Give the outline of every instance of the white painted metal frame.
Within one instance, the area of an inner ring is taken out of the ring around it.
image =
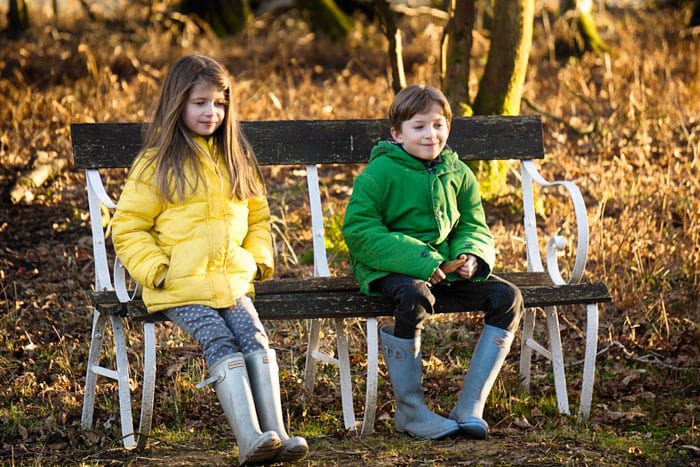
[[[103,315],[94,309],[92,333],[87,369],[81,426],[87,429],[92,428],[97,375],[117,380],[123,444],[128,449],[144,447],[151,427],[155,384],[156,338],[154,323],[144,322],[144,373],[139,432],[134,431],[129,383],[129,376],[123,318]],[[576,258],[568,283],[578,283],[583,275],[588,247],[588,223],[585,205],[579,190],[572,182],[547,182],[540,175],[532,161],[523,161],[521,167],[523,192],[525,236],[528,266],[528,271],[544,271],[539,251],[534,204],[533,182],[545,187],[562,186],[567,189],[574,205],[578,230]],[[122,303],[132,299],[127,290],[125,270],[117,259],[114,266],[114,287],[109,271],[102,220],[101,206],[115,210],[116,205],[106,192],[98,170],[86,170],[86,176],[95,266],[95,289],[99,291],[114,291]],[[357,429],[354,411],[348,342],[343,319],[333,319],[337,349],[337,358],[319,351],[322,320],[311,320],[305,372],[305,385],[308,392],[312,393],[315,383],[316,365],[318,361],[336,365],[339,369],[343,415],[346,429]],[[569,414],[563,355],[556,307],[547,307],[545,311],[550,345],[549,351],[534,340],[535,309],[527,309],[524,317],[520,369],[524,385],[529,386],[532,351],[536,351],[552,362],[559,412]],[[316,165],[307,165],[306,170],[311,214],[314,255],[314,274],[319,277],[330,276],[325,243],[322,206]],[[367,368],[364,416],[361,425],[361,434],[373,433],[377,399],[378,361],[378,327],[376,318],[368,318],[366,322],[367,330]],[[597,303],[587,304],[586,345],[579,417],[586,418],[590,412],[594,380],[597,343],[598,313]],[[547,270],[554,284],[565,284],[558,267],[557,252],[564,248],[565,242],[562,236],[556,236],[549,240],[547,247]],[[111,322],[117,370],[98,365],[107,321]]]
[[[90,347],[86,373],[86,378],[81,426],[85,429],[92,428],[96,391],[97,375],[117,380],[122,440],[125,448],[129,449],[145,447],[152,420],[155,379],[155,354],[156,340],[154,323],[144,322],[144,374],[140,421],[138,433],[134,430],[129,382],[129,370],[124,329],[124,318],[102,315],[95,309],[93,315],[93,322]],[[127,291],[125,270],[119,261],[115,259],[114,270],[114,288],[110,276],[106,251],[101,206],[114,210],[117,204],[107,195],[98,170],[86,170],[86,179],[91,226],[95,269],[95,291],[115,291],[120,301],[125,302],[132,300]],[[108,320],[111,324],[116,364],[116,369],[99,366],[105,330]]]
[[[579,189],[573,182],[567,181],[548,182],[539,173],[533,161],[526,160],[521,162],[521,170],[526,248],[528,271],[541,272],[545,271],[540,255],[536,223],[533,182],[544,187],[562,186],[567,190],[573,204],[577,227],[577,241],[575,261],[568,282],[563,279],[557,262],[557,253],[565,248],[565,238],[558,235],[548,239],[546,257],[547,271],[554,284],[579,283],[583,275],[587,258],[589,234],[588,221],[585,203]],[[563,356],[557,311],[556,307],[546,307],[544,311],[547,321],[550,349],[548,350],[533,339],[535,320],[535,309],[529,308],[525,310],[521,347],[520,374],[524,385],[529,388],[532,352],[534,350],[549,360],[552,364],[558,409],[563,414],[570,414],[567,391]],[[595,364],[597,349],[598,323],[598,308],[596,303],[587,304],[587,321],[585,354],[583,378],[579,411],[579,417],[586,419],[590,413],[595,373]]]
[[[318,361],[337,366],[339,370],[343,416],[345,429],[357,429],[353,403],[351,373],[347,335],[345,331],[345,323],[343,319],[332,319],[336,335],[337,359],[320,351],[320,333],[324,320],[311,320],[305,370],[305,384],[307,392],[312,394],[315,383],[316,365]],[[323,223],[323,214],[317,167],[316,165],[306,165],[307,183],[312,223],[312,232],[314,259],[314,274],[318,277],[330,277],[328,264]],[[365,407],[361,430],[362,435],[373,433],[376,408],[378,369],[378,327],[376,318],[368,318],[366,322],[367,330],[367,367]]]

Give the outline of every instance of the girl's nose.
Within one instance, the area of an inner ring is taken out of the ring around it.
[[[215,105],[212,101],[211,103],[208,103],[205,107],[205,113],[208,115],[214,115]]]

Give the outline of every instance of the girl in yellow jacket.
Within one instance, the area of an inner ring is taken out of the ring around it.
[[[113,220],[112,231],[116,253],[133,278],[143,286],[143,300],[150,312],[161,312],[201,344],[210,375],[205,384],[212,383],[239,445],[239,463],[295,461],[307,455],[308,447],[304,438],[287,436],[282,416],[277,364],[274,350],[270,349],[266,333],[250,298],[253,279],[265,280],[272,277],[274,265],[269,211],[261,174],[254,153],[240,130],[231,99],[230,79],[224,67],[209,57],[189,54],[176,61],[165,79],[155,114],[144,138],[144,149],[133,163]]]

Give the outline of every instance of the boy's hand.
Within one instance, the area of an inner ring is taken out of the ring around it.
[[[462,265],[456,269],[457,274],[464,279],[471,279],[477,271],[478,267],[478,262],[476,257],[472,255],[462,254],[459,257],[460,260],[464,260]]]
[[[442,265],[436,269],[432,275],[429,281],[431,285],[435,285],[437,284],[446,278],[446,275],[441,268],[442,268]]]
[[[445,274],[451,273],[456,271],[466,262],[466,258],[460,257],[459,259],[448,261],[441,263],[440,268]]]
[[[430,284],[435,285],[445,279],[447,274],[457,271],[467,260],[466,257],[454,260],[442,262],[439,267],[433,274],[430,279]]]

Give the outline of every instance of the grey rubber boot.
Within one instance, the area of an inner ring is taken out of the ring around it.
[[[502,367],[513,341],[514,334],[506,330],[486,324],[471,359],[470,365],[466,375],[460,397],[456,405],[450,413],[449,417],[457,422],[462,430],[469,436],[476,439],[485,439],[488,434],[488,424],[482,417],[486,400]]]
[[[236,353],[231,357],[218,361],[210,371],[211,378],[214,378],[215,387],[218,398],[235,437],[239,450],[238,460],[241,465],[266,461],[270,460],[276,456],[281,447],[281,440],[274,431],[261,432],[258,421],[244,359],[242,353]]]
[[[285,429],[281,405],[279,378],[279,370],[274,349],[255,351],[245,356],[245,360],[257,410],[258,418],[263,430],[274,431],[282,441],[282,447],[272,462],[291,462],[304,458],[308,453],[308,444],[304,438],[296,436],[290,438]]]
[[[389,373],[396,401],[395,427],[397,431],[407,433],[417,438],[424,439],[439,439],[459,431],[459,425],[454,421],[434,413],[425,405],[422,384],[422,364],[420,352],[420,338],[412,339],[404,339],[393,336],[391,326],[380,328],[382,351]]]

